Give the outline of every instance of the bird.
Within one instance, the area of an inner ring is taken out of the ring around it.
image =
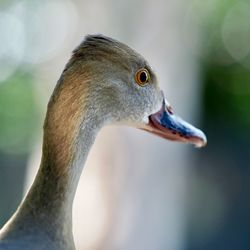
[[[71,250],[75,249],[72,230],[72,206],[79,179],[88,154],[100,129],[109,124],[124,125],[141,129],[166,139],[193,144],[197,147],[205,146],[207,141],[205,134],[197,128],[186,122],[176,115],[159,86],[156,75],[145,58],[133,49],[118,40],[99,34],[85,36],[79,46],[74,50],[55,87],[47,106],[47,111],[43,128],[43,139],[41,163],[33,184],[14,214],[0,230],[0,250]]]

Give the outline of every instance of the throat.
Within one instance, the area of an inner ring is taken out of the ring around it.
[[[89,151],[93,143],[96,136],[97,130],[88,130],[89,125],[85,124],[83,128],[78,131],[79,134],[72,140],[67,152],[62,150],[58,152],[55,147],[51,148],[47,143],[46,138],[44,142],[43,155],[40,168],[35,180],[23,204],[24,211],[28,212],[29,216],[33,215],[32,218],[33,221],[38,221],[39,225],[45,223],[45,228],[52,226],[51,223],[55,226],[57,231],[71,233],[72,229],[72,207],[75,194],[81,173]]]

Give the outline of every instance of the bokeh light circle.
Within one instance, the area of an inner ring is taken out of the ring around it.
[[[222,27],[222,37],[225,47],[230,55],[238,62],[241,62],[249,55],[250,51],[250,4],[243,2],[239,2],[233,6],[228,12],[224,20]]]

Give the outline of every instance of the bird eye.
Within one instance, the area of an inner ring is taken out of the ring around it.
[[[135,77],[136,83],[141,86],[145,86],[149,81],[150,79],[150,75],[147,69],[141,69],[137,71]]]

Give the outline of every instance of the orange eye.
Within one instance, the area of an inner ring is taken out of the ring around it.
[[[150,75],[147,69],[141,69],[137,71],[135,77],[136,83],[141,86],[145,86],[149,81],[150,79]]]

